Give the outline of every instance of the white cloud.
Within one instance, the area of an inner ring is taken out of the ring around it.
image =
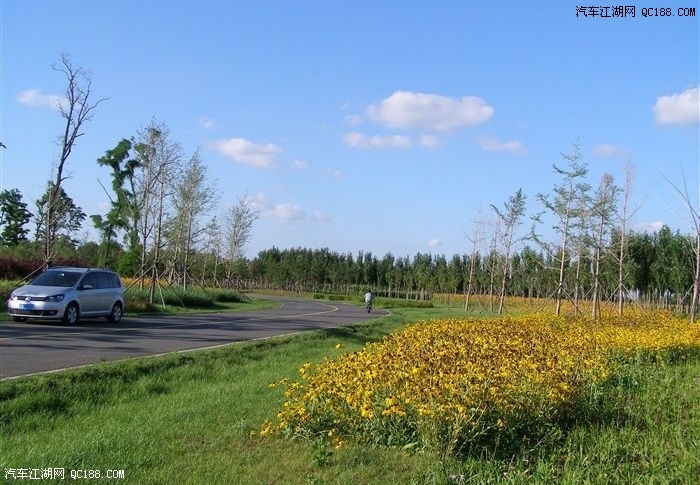
[[[427,244],[429,248],[436,248],[442,246],[442,241],[438,239],[431,239]]]
[[[700,88],[690,88],[680,93],[676,93],[668,96],[662,96],[658,98],[653,108],[654,115],[657,123],[662,124],[670,124],[689,125],[698,123],[700,119],[700,98],[699,94]]]
[[[348,132],[343,137],[343,141],[350,146],[355,148],[366,149],[408,148],[411,146],[412,142],[409,137],[400,135],[386,135],[388,136],[377,135],[367,136],[358,132]]]
[[[297,206],[291,204],[285,203],[277,204],[272,210],[268,211],[266,215],[279,219],[288,221],[293,220],[299,220],[304,218],[305,214],[303,210]]]
[[[330,216],[326,213],[318,210],[314,212],[313,217],[316,221],[325,222],[330,222],[331,219]]]
[[[483,135],[476,140],[483,150],[490,151],[503,151],[522,154],[526,151],[522,143],[518,140],[503,141]]]
[[[367,114],[371,119],[384,124],[391,128],[414,129],[443,132],[473,126],[484,122],[493,116],[494,109],[481,98],[473,96],[465,96],[458,99],[435,94],[416,93],[409,91],[398,91],[376,104],[370,105],[367,109]]]
[[[247,202],[250,208],[256,211],[265,211],[271,207],[267,197],[264,193],[260,192],[255,195],[247,197]]]
[[[229,139],[210,141],[204,146],[217,151],[223,155],[239,163],[247,164],[259,168],[271,168],[275,166],[277,155],[282,149],[272,143],[264,144],[257,144],[242,138],[233,138]]]
[[[308,168],[308,162],[304,160],[295,160],[290,162],[291,169],[292,168],[298,170],[303,170]]]
[[[643,232],[654,233],[659,231],[664,225],[664,223],[660,221],[655,221],[653,222],[643,222],[635,224],[635,230],[639,232]]]
[[[421,135],[419,139],[419,143],[424,147],[433,148],[437,147],[442,146],[443,142],[439,137],[432,135]]]
[[[215,128],[216,126],[216,121],[214,118],[208,117],[201,117],[198,121],[198,123],[203,129],[207,130],[211,130]]]
[[[260,192],[252,196],[247,196],[246,200],[250,208],[260,213],[261,217],[286,221],[301,220],[306,217],[304,210],[297,206],[289,203],[275,203],[271,201],[266,194]],[[321,220],[323,212],[317,211],[314,215],[314,219]]]
[[[260,216],[271,219],[276,219],[284,221],[303,220],[306,216],[304,210],[297,206],[289,203],[276,203],[271,201],[266,194],[260,192],[252,196],[248,196],[246,200],[250,208],[260,213]],[[318,211],[314,215],[314,219],[321,220],[317,214],[324,214]]]
[[[592,151],[593,155],[601,157],[624,158],[628,157],[629,153],[624,147],[618,145],[610,144],[597,144],[592,147]]]
[[[36,107],[45,107],[58,110],[63,105],[65,105],[66,101],[64,97],[50,94],[43,94],[35,89],[31,89],[20,92],[16,99],[24,105]]]

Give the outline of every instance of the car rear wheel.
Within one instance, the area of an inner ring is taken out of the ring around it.
[[[13,321],[18,322],[24,322],[26,321],[26,317],[17,316],[13,316],[12,319]]]
[[[109,322],[115,323],[119,323],[122,317],[123,313],[121,304],[117,302],[118,303],[115,303],[108,318]]]
[[[70,303],[66,309],[63,318],[63,322],[70,325],[76,325],[79,321],[80,315],[78,305],[75,303]]]

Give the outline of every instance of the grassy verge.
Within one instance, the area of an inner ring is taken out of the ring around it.
[[[450,309],[395,309],[390,317],[347,327],[181,355],[107,364],[61,373],[0,382],[0,469],[61,467],[71,469],[125,470],[126,483],[519,483],[585,482],[594,483],[631,483],[639,480],[650,483],[692,483],[700,473],[697,453],[700,430],[700,361],[658,368],[650,364],[631,365],[601,399],[605,412],[597,419],[574,428],[555,445],[509,458],[473,457],[460,461],[444,461],[427,453],[350,444],[336,453],[323,445],[280,438],[250,438],[248,433],[276,414],[284,399],[282,388],[269,388],[267,384],[287,377],[296,378],[301,364],[361,348],[366,342],[376,340],[409,321],[464,314]]]

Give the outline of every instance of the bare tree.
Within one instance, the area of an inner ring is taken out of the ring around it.
[[[65,123],[64,131],[59,140],[61,152],[56,168],[54,183],[49,185],[51,189],[48,194],[48,198],[45,210],[45,228],[43,241],[44,251],[44,262],[47,266],[53,258],[54,254],[53,247],[56,239],[52,236],[56,233],[55,225],[58,218],[56,213],[61,195],[62,184],[66,179],[65,171],[66,165],[78,138],[84,135],[83,124],[92,119],[95,109],[104,99],[92,102],[90,98],[92,81],[91,75],[81,67],[74,65],[69,57],[63,53],[61,57],[61,65],[53,68],[65,75],[67,84],[63,100],[58,104],[59,112]]]
[[[503,266],[499,299],[498,314],[502,314],[504,305],[505,293],[512,245],[514,241],[514,234],[516,229],[522,221],[525,211],[525,204],[526,196],[522,193],[522,189],[518,189],[514,195],[510,197],[508,201],[504,203],[503,212],[493,205],[490,206],[496,213],[503,225],[505,233],[504,243]]]

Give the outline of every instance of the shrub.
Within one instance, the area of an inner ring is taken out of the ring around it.
[[[246,297],[235,290],[190,288],[184,291],[171,287],[161,287],[156,290],[154,304],[147,303],[149,296],[149,288],[139,289],[133,285],[125,293],[127,300],[126,306],[129,311],[153,311],[164,302],[166,306],[207,309],[215,308],[217,303],[231,303],[248,301]]]

